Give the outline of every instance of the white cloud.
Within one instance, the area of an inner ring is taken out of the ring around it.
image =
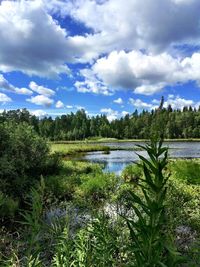
[[[155,106],[150,103],[143,102],[142,100],[138,99],[129,98],[130,105],[131,103],[135,108],[142,109],[153,109],[154,107]]]
[[[122,116],[125,116],[129,114],[130,113],[126,111],[122,111]]]
[[[29,75],[33,75],[53,77],[57,76],[60,73],[67,73],[69,68],[64,64],[67,59],[71,58],[69,45],[66,38],[67,34],[65,30],[61,28],[58,24],[45,10],[41,1],[1,1],[0,8],[0,69],[4,72],[17,71],[21,71]]]
[[[108,120],[111,121],[117,119],[118,115],[119,115],[118,112],[119,111],[115,111],[110,108],[103,108],[99,111],[106,114]]]
[[[123,104],[123,102],[122,98],[119,98],[113,101],[113,102],[117,104]]]
[[[5,94],[4,93],[0,93],[0,103],[1,101],[4,105],[6,102],[10,102],[13,100]]]
[[[26,88],[18,88],[14,86],[7,81],[1,73],[0,75],[0,89],[5,90],[19,94],[26,95],[32,95],[32,91]]]
[[[85,111],[85,107],[78,105],[73,106],[78,110],[80,110],[84,109]]]
[[[189,107],[187,106],[197,107],[199,106],[199,102],[195,103],[195,101],[189,99],[185,99],[179,96],[175,96],[169,95],[167,100],[164,103],[164,107],[167,108],[169,104],[174,109],[182,109],[186,106]]]
[[[26,99],[27,101],[37,105],[41,105],[49,107],[50,106],[53,104],[54,100],[51,99],[46,96],[42,95],[38,95],[34,97],[29,98],[31,99]]]
[[[67,110],[68,109],[72,109],[74,107],[70,105],[66,105]]]
[[[43,110],[35,110],[30,112],[31,114],[36,116],[37,117],[43,117],[47,115],[47,113]]]
[[[80,76],[81,74],[83,78],[84,76],[84,81],[76,81],[74,85],[76,88],[78,92],[85,93],[90,93],[99,94],[108,95],[112,94],[111,90],[109,90],[107,86],[98,79],[97,78],[94,74],[92,70],[86,69],[84,69],[80,71]]]
[[[170,105],[171,105],[172,109],[182,109],[187,106],[187,107],[191,106],[194,108],[198,108],[200,104],[200,102],[195,102],[194,100],[188,99],[183,98],[178,95],[174,96],[176,95],[169,94],[167,98],[164,102],[164,103],[163,107],[166,108]],[[129,98],[129,103],[133,105],[135,108],[149,110],[158,108],[160,103],[160,99],[154,99],[150,102],[145,102],[140,99],[137,99]]]
[[[154,85],[148,84],[148,85],[146,84],[136,87],[134,91],[137,94],[148,95],[152,95],[156,93],[161,91],[164,87],[167,84],[163,83],[159,83]]]
[[[168,85],[172,86],[178,83],[184,83],[191,80],[196,81],[200,87],[200,53],[194,53],[191,57],[181,58],[176,58],[166,53],[158,54],[160,55],[145,54],[139,51],[132,51],[127,53],[123,51],[118,52],[114,51],[106,57],[98,59],[91,69],[82,71],[81,74],[86,82],[80,82],[83,91],[94,92],[93,87],[87,85],[94,82],[101,85],[100,88],[95,90],[96,93],[107,94],[113,94],[114,91],[123,89],[130,90],[137,94],[150,95],[154,94],[163,90],[164,87]],[[106,90],[101,90],[102,87]]]
[[[126,0],[126,5],[123,0],[111,0],[102,2],[87,0],[74,0],[71,5],[67,0],[65,7],[62,1],[53,1],[54,11],[59,12],[59,7],[65,10],[65,15],[70,15],[79,22],[83,23],[89,28],[93,29],[94,33],[88,34],[84,36],[75,36],[70,38],[73,45],[82,56],[80,59],[88,60],[97,57],[102,53],[108,53],[114,50],[120,50],[147,49],[151,52],[163,51],[175,44],[194,42],[199,42],[199,24],[200,20],[199,16],[200,4],[199,0],[150,0],[146,1],[130,0]]]
[[[32,81],[31,81],[29,85],[30,89],[31,89],[35,92],[36,92],[41,95],[43,95],[49,97],[53,96],[55,93],[54,91],[50,89],[43,86],[39,85]]]
[[[93,62],[93,60],[99,58],[100,55],[122,50],[129,51],[143,49],[150,54],[157,53],[170,50],[174,45],[199,43],[199,27],[200,21],[199,14],[200,4],[199,0],[150,0],[146,1],[130,0],[126,0],[126,5],[123,0],[96,1],[86,0],[62,1],[63,0],[9,1],[0,1],[0,70],[7,72],[18,70],[30,75],[46,76],[51,77],[56,76],[61,73],[65,73],[69,72],[65,62]],[[59,22],[52,18],[52,14],[59,14],[63,17],[70,15],[76,22],[84,24],[90,31],[86,34],[73,36],[59,25]],[[91,83],[87,79],[85,85],[77,84],[78,89],[83,92],[91,91],[95,93],[100,90],[107,91],[102,84],[97,86],[96,82]],[[125,63],[123,66],[125,70],[129,69]]]
[[[57,107],[55,108],[63,108],[64,106],[63,102],[59,100],[57,101],[55,106]]]
[[[169,100],[170,98],[174,98],[174,95],[173,94],[169,94],[168,96]]]

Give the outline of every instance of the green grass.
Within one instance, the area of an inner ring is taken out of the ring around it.
[[[80,206],[89,207],[93,207],[98,206],[106,199],[108,199],[109,195],[113,192],[118,182],[118,180],[114,174],[103,173],[102,169],[100,165],[87,162],[73,161],[63,161],[63,165],[62,169],[58,175],[49,176],[45,178],[45,185],[46,194],[51,196],[51,198],[64,201],[71,201],[75,204]]]
[[[194,228],[198,231],[200,239],[200,160],[196,159],[188,160],[179,159],[175,160],[171,160],[169,164],[168,169],[171,175],[170,180],[170,189],[168,198],[169,200],[169,207],[173,220],[175,224],[189,225],[190,227]]]
[[[180,182],[183,182],[187,184],[196,185],[200,185],[200,160],[198,159],[180,159],[176,160],[172,160],[169,165],[169,167],[168,167],[174,179],[180,180]]]
[[[104,204],[115,204],[124,206],[124,198],[130,190],[136,194],[143,200],[142,192],[138,187],[138,177],[142,178],[144,182],[145,177],[142,170],[142,167],[134,164],[127,166],[122,175],[124,179],[121,179],[112,174],[104,173],[100,165],[87,162],[74,161],[70,160],[63,160],[63,163],[58,174],[44,177],[44,186],[39,190],[41,186],[32,191],[30,198],[32,205],[29,211],[25,211],[25,219],[24,226],[19,230],[19,235],[14,234],[10,237],[10,241],[6,245],[4,240],[9,237],[9,234],[2,232],[2,241],[0,241],[0,248],[10,260],[7,264],[4,257],[0,255],[0,266],[18,266],[18,256],[23,266],[88,266],[117,267],[134,266],[133,246],[128,229],[123,217],[119,216],[116,222],[108,214],[104,214]],[[164,169],[164,175],[166,176],[171,173],[166,203],[167,219],[172,219],[172,228],[182,225],[189,226],[200,234],[200,186],[199,182],[200,164],[200,160],[170,160],[168,167]],[[46,225],[43,219],[47,208],[61,207],[66,208],[69,203],[82,211],[88,211],[92,214],[96,213],[95,218],[82,228],[76,230],[72,237],[69,232],[69,218],[62,218],[50,225]],[[85,144],[81,143],[75,144],[53,144],[52,147],[59,152],[64,148],[63,155],[69,155],[80,152],[80,145],[83,145],[85,153],[94,144]],[[0,203],[4,203],[4,195],[0,196]],[[146,221],[146,216],[142,212],[141,214]],[[123,195],[122,202],[118,199]],[[144,241],[148,240],[145,234]],[[132,205],[136,203],[135,198]],[[194,264],[189,266],[199,266]],[[148,185],[145,187],[147,191]]]
[[[131,147],[129,148],[125,147],[121,147],[115,146],[111,147],[96,143],[86,143],[82,141],[83,142],[74,143],[70,143],[66,142],[62,143],[50,143],[51,152],[53,153],[56,152],[63,156],[68,156],[75,155],[79,153],[93,152],[97,151],[101,151],[106,154],[108,154],[111,152],[109,151],[119,150],[136,151],[140,151],[141,149],[136,146]]]
[[[59,144],[51,143],[51,151],[53,152],[57,152],[64,156],[71,155],[78,153],[84,152],[101,151],[106,151],[110,150],[108,146],[106,146],[95,144],[78,143],[74,144],[70,143],[71,144],[65,143]]]
[[[92,137],[84,140],[68,141],[58,141],[52,142],[50,143],[57,144],[81,144],[100,143],[110,143],[108,142],[115,143],[133,142],[147,142],[150,140],[146,139],[124,139],[110,138]],[[177,139],[166,139],[163,141],[168,142],[200,142],[200,138],[181,138]]]

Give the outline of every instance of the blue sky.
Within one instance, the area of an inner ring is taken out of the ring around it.
[[[190,105],[197,108],[200,104],[200,19],[199,15],[200,5],[200,0],[126,0],[126,4],[121,0],[58,0],[8,1],[2,0],[0,6],[0,111],[21,108],[27,108],[30,112],[39,116],[49,115],[54,117],[58,115],[74,112],[83,107],[89,115],[106,114],[110,120],[120,117],[135,110],[150,109],[158,107],[162,94],[165,99],[165,106],[171,104],[173,108],[182,108]]]

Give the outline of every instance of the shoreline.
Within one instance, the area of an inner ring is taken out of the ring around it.
[[[88,144],[105,143],[122,143],[131,142],[135,143],[144,142],[148,142],[151,140],[145,139],[111,139],[107,138],[109,139],[90,140],[81,140],[57,141],[49,141],[50,144]],[[200,142],[200,138],[195,138],[197,139],[164,139],[164,143],[167,142]]]

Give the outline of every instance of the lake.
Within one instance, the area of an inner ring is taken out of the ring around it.
[[[103,144],[110,147],[118,147],[124,150],[118,150],[110,151],[110,154],[105,154],[99,151],[97,152],[90,152],[82,157],[83,160],[87,160],[93,162],[100,163],[104,165],[104,172],[113,172],[120,175],[123,169],[130,163],[138,161],[138,157],[136,153],[147,157],[146,152],[142,151],[135,151],[125,150],[132,148],[137,145],[142,145],[145,143],[139,142],[108,142]],[[200,142],[166,142],[164,145],[169,147],[169,156],[172,158],[200,158]]]

